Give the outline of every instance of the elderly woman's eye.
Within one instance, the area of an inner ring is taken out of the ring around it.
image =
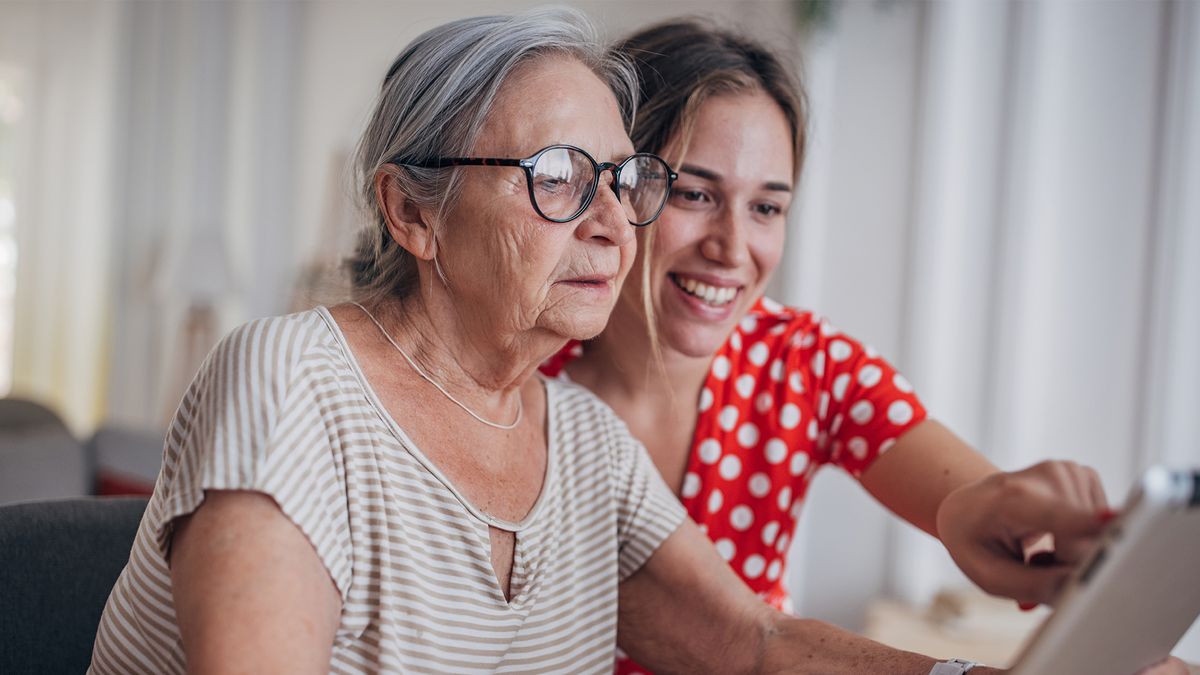
[[[534,188],[539,194],[558,195],[572,191],[573,187],[570,181],[566,179],[547,176],[538,176],[534,182]]]

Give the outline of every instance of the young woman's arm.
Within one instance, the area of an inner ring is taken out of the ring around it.
[[[342,601],[330,576],[308,540],[269,496],[257,492],[208,490],[203,504],[190,515],[177,520],[171,545],[170,561],[173,599],[189,673],[269,672],[327,673]]]
[[[1103,514],[1109,507],[1096,471],[1070,462],[1048,461],[1018,472],[1003,473],[937,421],[926,420],[904,434],[888,452],[880,456],[861,476],[861,483],[876,499],[904,519],[940,539],[961,569],[985,591],[1027,603],[1051,603],[1076,562],[1086,554],[1103,525]],[[1022,546],[1048,531],[1055,535],[1054,563],[1044,566],[1026,566]]]

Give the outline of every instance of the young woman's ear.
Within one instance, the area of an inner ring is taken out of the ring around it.
[[[397,173],[399,169],[391,165],[384,165],[375,173],[374,184],[377,201],[381,209],[390,234],[395,242],[419,260],[431,261],[435,258],[437,251],[437,244],[430,212],[416,204],[402,188]]]

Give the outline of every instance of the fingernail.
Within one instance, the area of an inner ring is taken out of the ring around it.
[[[1112,520],[1117,517],[1118,513],[1111,509],[1105,509],[1099,512],[1098,517],[1101,524],[1106,524]]]
[[[1037,603],[1026,603],[1018,602],[1018,606],[1021,611],[1026,611],[1026,612],[1030,611],[1034,609],[1038,606]]]

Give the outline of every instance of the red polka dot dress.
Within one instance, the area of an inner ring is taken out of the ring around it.
[[[788,548],[810,483],[818,468],[833,463],[857,477],[902,434],[925,418],[925,411],[906,379],[869,347],[837,331],[823,318],[763,298],[750,310],[715,356],[698,401],[699,413],[680,497],[690,516],[712,540],[718,552],[750,588],[775,607],[787,612],[792,609],[784,574]],[[568,362],[581,353],[579,344],[572,344],[543,365],[543,373],[556,376]],[[635,662],[619,657],[616,673],[645,672]]]

